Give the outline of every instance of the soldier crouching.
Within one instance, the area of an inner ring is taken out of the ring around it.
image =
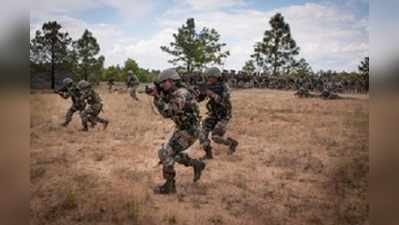
[[[159,159],[163,167],[162,169],[163,177],[166,181],[165,183],[154,188],[154,192],[158,194],[167,194],[176,192],[175,180],[176,172],[174,166],[175,162],[183,165],[193,167],[194,173],[193,181],[195,182],[200,179],[202,171],[205,167],[205,163],[199,160],[191,158],[189,155],[183,152],[193,145],[198,138],[200,132],[199,127],[200,120],[199,115],[199,108],[192,94],[184,87],[176,70],[172,68],[163,71],[160,75],[160,91],[155,88],[148,93],[154,97],[153,102],[160,114],[165,118],[171,119],[175,124],[175,130],[172,136],[167,143],[162,146],[158,153]]]
[[[93,90],[89,82],[85,81],[86,80],[82,80],[78,83],[78,87],[82,94],[82,97],[83,101],[87,102],[88,106],[84,109],[86,110],[81,111],[82,124],[83,126],[82,131],[88,131],[88,122],[92,123],[94,127],[97,122],[102,123],[103,125],[103,129],[106,129],[109,123],[109,121],[100,117],[99,116],[99,115],[103,108],[102,100],[98,94]]]
[[[86,105],[84,101],[81,98],[81,94],[79,90],[76,85],[71,78],[65,78],[63,81],[63,86],[59,89],[55,91],[58,94],[65,99],[71,98],[72,102],[71,106],[68,110],[65,115],[65,120],[61,125],[65,127],[69,126],[68,125],[72,120],[72,118],[75,113],[76,112],[84,110]]]

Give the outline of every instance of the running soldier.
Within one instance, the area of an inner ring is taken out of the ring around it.
[[[84,110],[86,105],[84,101],[82,100],[81,99],[81,94],[79,90],[76,85],[71,78],[65,78],[63,81],[63,86],[59,89],[54,92],[58,94],[63,98],[66,99],[71,98],[72,102],[71,106],[68,110],[65,116],[65,121],[61,125],[65,127],[67,127],[70,122],[71,122],[73,115],[75,112]]]
[[[98,116],[102,110],[103,108],[102,100],[98,94],[94,91],[89,82],[85,81],[86,80],[82,80],[78,82],[78,87],[81,93],[81,97],[84,102],[88,105],[80,114],[81,115],[83,128],[82,127],[81,131],[88,131],[88,122],[92,123],[94,128],[98,121],[99,122],[103,124],[103,129],[106,129],[109,123],[109,121]]]
[[[195,143],[198,138],[200,132],[199,125],[200,121],[198,105],[193,96],[184,85],[175,69],[171,68],[160,73],[160,84],[145,92],[154,97],[154,104],[161,115],[165,118],[171,119],[175,124],[175,130],[169,141],[160,148],[158,154],[162,167],[163,177],[167,182],[154,188],[154,193],[159,194],[167,194],[176,192],[175,180],[176,172],[174,166],[175,162],[183,165],[187,167],[193,167],[194,174],[193,183],[199,180],[202,172],[205,167],[205,163],[199,160],[191,158],[188,154],[183,152]]]
[[[140,83],[137,77],[134,75],[132,70],[129,70],[128,73],[128,78],[127,82],[128,92],[132,98],[136,100],[136,101],[140,101],[139,100],[136,95],[136,90]]]
[[[113,91],[114,80],[113,77],[110,76],[107,81],[107,82],[109,93],[112,93]]]
[[[226,131],[226,127],[232,115],[232,107],[230,99],[230,91],[228,86],[221,80],[221,73],[219,69],[215,67],[206,69],[205,74],[208,78],[206,91],[202,91],[197,101],[202,101],[208,98],[209,100],[206,105],[208,111],[208,115],[202,122],[202,127],[200,137],[199,137],[201,145],[206,154],[201,158],[204,160],[213,158],[212,149],[208,134],[212,133],[211,138],[215,143],[229,146],[229,154],[234,154],[239,143],[234,139],[229,137],[225,138],[223,137]]]

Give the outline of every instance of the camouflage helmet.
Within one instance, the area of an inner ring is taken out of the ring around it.
[[[77,85],[79,89],[84,90],[82,89],[86,89],[90,87],[90,83],[89,82],[85,80],[80,80],[82,81],[79,81]]]
[[[159,80],[162,82],[166,80],[179,80],[181,79],[175,68],[171,68],[167,69],[161,72],[159,76]]]
[[[74,81],[70,78],[68,77],[66,78],[62,81],[62,82],[64,86],[68,86],[72,84],[73,82]]]
[[[205,74],[208,78],[211,77],[220,78],[221,76],[221,71],[216,67],[209,67],[211,68],[207,68],[204,73],[205,73]]]

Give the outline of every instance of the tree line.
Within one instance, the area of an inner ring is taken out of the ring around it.
[[[67,32],[61,30],[62,26],[55,21],[51,21],[43,24],[42,29],[37,31],[30,44],[30,52],[31,70],[38,71],[50,69],[52,88],[54,88],[55,70],[68,71],[82,79],[106,80],[112,78],[117,81],[126,80],[128,70],[133,70],[141,82],[149,82],[154,80],[159,71],[140,68],[134,59],[128,58],[122,67],[118,65],[104,68],[105,56],[99,55],[100,47],[96,39],[89,30],[85,30],[82,36],[77,40],[73,41]],[[282,14],[276,13],[269,21],[270,28],[264,32],[262,39],[254,44],[254,48],[249,60],[243,66],[241,71],[248,74],[260,73],[275,76],[292,76],[300,78],[312,77],[318,74],[339,74],[334,71],[320,71],[315,73],[305,58],[299,58],[300,48],[292,36],[290,26],[286,23]],[[161,50],[172,56],[168,62],[176,66],[180,74],[190,74],[203,71],[203,69],[211,65],[223,65],[226,58],[231,54],[226,48],[226,43],[221,42],[221,36],[215,29],[204,27],[198,30],[194,18],[188,18],[184,24],[173,35],[173,41],[165,46],[160,46]],[[357,79],[368,80],[369,58],[365,57],[359,66],[357,75],[351,75]],[[347,72],[340,72],[346,76],[348,76]]]
[[[348,73],[344,71],[338,72],[329,70],[323,71],[313,72],[312,68],[305,58],[298,58],[300,52],[300,48],[292,36],[289,24],[285,22],[284,18],[281,13],[276,13],[269,21],[270,29],[265,31],[262,39],[254,44],[254,48],[249,60],[245,62],[241,70],[244,73],[252,75],[256,72],[276,76],[285,76],[303,78],[315,76],[322,74],[337,76],[353,79],[359,79],[368,80],[368,69],[369,58],[365,57],[358,69],[360,73],[354,72]],[[210,65],[223,65],[226,58],[230,55],[229,51],[223,48],[227,45],[220,41],[220,34],[214,29],[205,27],[197,31],[194,18],[190,18],[178,29],[177,33],[173,34],[174,41],[167,46],[161,46],[161,50],[171,55],[173,57],[168,61],[176,66],[182,74],[191,74],[195,72],[200,72],[206,67]]]
[[[118,65],[104,68],[105,56],[99,55],[100,47],[96,39],[88,29],[85,30],[80,38],[73,41],[68,32],[62,30],[62,26],[56,21],[49,21],[42,25],[41,30],[37,30],[34,37],[30,42],[30,65],[32,77],[41,72],[50,73],[51,87],[54,90],[56,81],[56,73],[63,72],[73,75],[76,80],[84,79],[95,83],[101,80],[108,80],[110,77],[116,81],[125,81],[127,78],[127,71],[132,70],[142,82],[149,82],[155,79],[156,75],[159,71],[140,68],[135,60],[128,58],[122,67]]]

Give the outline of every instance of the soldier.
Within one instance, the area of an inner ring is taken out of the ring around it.
[[[325,100],[338,99],[341,97],[339,96],[335,93],[331,91],[328,88],[324,88],[322,92],[320,94],[320,98],[321,98]]]
[[[303,86],[301,86],[297,91],[295,94],[297,96],[302,98],[306,98],[313,97],[313,96],[309,91],[309,89],[308,89]]]
[[[112,76],[110,76],[107,81],[107,82],[109,93],[112,93],[113,91],[114,80]]]
[[[154,188],[154,192],[157,194],[167,194],[176,192],[175,181],[176,172],[174,166],[175,162],[182,164],[187,167],[189,166],[193,167],[194,173],[193,181],[195,182],[200,179],[202,171],[205,167],[205,163],[197,159],[193,159],[187,154],[183,152],[196,142],[200,133],[199,126],[200,121],[198,105],[193,96],[183,84],[175,69],[171,68],[160,73],[160,84],[157,88],[153,88],[147,93],[154,97],[153,101],[160,114],[165,118],[170,118],[175,124],[175,130],[172,136],[166,144],[162,145],[158,153],[162,167],[163,177],[166,181],[165,183]]]
[[[200,96],[198,100],[201,101],[208,97],[209,100],[206,105],[208,111],[208,115],[206,119],[202,121],[202,127],[200,137],[200,143],[202,147],[206,154],[201,158],[204,160],[213,158],[211,144],[210,146],[209,134],[212,133],[211,137],[214,142],[218,144],[223,144],[229,146],[229,153],[232,154],[235,152],[238,142],[232,138],[224,138],[225,130],[228,123],[231,118],[232,114],[232,107],[230,99],[230,91],[228,86],[220,79],[221,73],[219,69],[215,67],[211,67],[213,68],[208,68],[205,72],[208,80],[207,82],[208,88],[206,91],[205,95]]]
[[[63,81],[63,85],[61,89],[54,91],[58,94],[65,99],[67,99],[70,97],[72,101],[72,105],[68,110],[65,116],[65,122],[61,124],[62,126],[67,127],[70,122],[71,122],[73,115],[75,112],[84,110],[85,106],[86,106],[85,102],[81,100],[81,95],[79,90],[76,86],[71,78],[65,78]]]
[[[88,131],[88,127],[87,123],[89,122],[95,125],[98,121],[99,122],[103,124],[103,129],[106,129],[109,123],[109,121],[98,116],[101,111],[102,111],[103,107],[102,100],[98,94],[94,91],[90,84],[90,83],[85,80],[81,80],[78,84],[78,87],[81,93],[81,97],[83,101],[85,101],[88,105],[88,107],[79,114],[81,114],[83,129],[80,130],[83,131]]]
[[[139,82],[138,78],[134,75],[132,70],[129,70],[128,73],[128,78],[127,83],[128,91],[131,97],[137,101],[139,101],[139,100],[136,95],[136,90],[140,83]]]

